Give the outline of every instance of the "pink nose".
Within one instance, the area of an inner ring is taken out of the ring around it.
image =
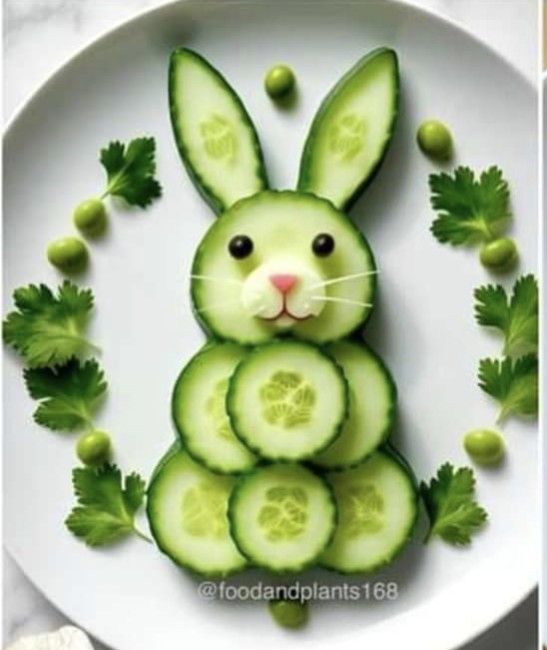
[[[270,280],[273,285],[283,294],[287,294],[293,288],[297,281],[297,276],[290,274],[276,274],[270,276]]]

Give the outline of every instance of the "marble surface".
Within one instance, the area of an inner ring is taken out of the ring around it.
[[[145,9],[162,4],[165,0],[3,0],[4,14],[4,93],[3,97],[4,123],[8,122],[22,103],[72,54],[108,29]],[[537,19],[537,2],[532,0],[413,0],[413,4],[442,13],[461,24],[506,57],[529,79],[535,83],[538,75]],[[9,643],[24,635],[53,630],[68,622],[32,585],[5,552],[4,556],[3,605],[3,643]],[[462,650],[537,650],[537,594],[533,594],[503,621]],[[95,650],[109,650],[101,644],[94,642]],[[132,650],[126,647],[111,650]]]

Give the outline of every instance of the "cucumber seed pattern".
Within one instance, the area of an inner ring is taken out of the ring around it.
[[[267,490],[265,496],[265,502],[258,514],[258,525],[265,530],[267,539],[275,542],[294,539],[304,532],[308,518],[307,510],[308,498],[305,491],[299,487],[276,486]]]
[[[310,384],[306,382],[298,373],[287,371],[277,371],[271,377],[268,382],[261,387],[259,392],[263,407],[263,415],[267,422],[288,429],[307,424],[311,421],[313,407],[316,400],[315,392]]]
[[[341,160],[346,161],[350,161],[363,149],[365,132],[365,122],[356,113],[349,113],[340,118],[340,120],[332,125],[330,132],[329,142],[331,151]]]
[[[379,532],[383,526],[383,519],[384,501],[381,495],[372,484],[363,484],[357,483],[345,487],[339,496],[339,525],[347,537],[352,538]]]
[[[182,518],[184,530],[191,535],[198,537],[221,538],[226,535],[228,527],[226,508],[227,491],[214,484],[203,482],[187,490],[184,495],[182,503]]]
[[[200,124],[200,131],[203,141],[205,152],[211,158],[228,162],[232,161],[235,155],[236,146],[236,142],[233,129],[228,120],[221,115],[215,113]]]

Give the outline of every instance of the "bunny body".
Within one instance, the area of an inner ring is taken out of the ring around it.
[[[415,489],[405,465],[388,450],[375,452],[388,438],[395,416],[396,389],[388,370],[358,335],[374,305],[377,269],[369,244],[344,211],[376,173],[391,137],[396,113],[398,86],[396,54],[381,48],[364,57],[337,85],[319,109],[305,145],[297,190],[270,191],[258,137],[244,105],[220,74],[198,54],[182,48],[172,55],[170,75],[171,117],[180,154],[194,183],[219,216],[199,244],[192,266],[191,291],[193,309],[210,340],[183,369],[173,392],[173,417],[184,448],[169,452],[152,487],[159,515],[152,513],[151,526],[161,548],[179,564],[218,575],[242,568],[243,556],[274,571],[291,571],[313,564],[330,539],[334,539],[324,562],[341,571],[370,570],[388,561],[404,546],[416,518]],[[170,521],[178,498],[190,508],[182,526],[191,525],[182,538]],[[299,465],[279,463],[305,460],[322,470],[343,470],[327,484]],[[214,534],[218,543],[206,558],[200,556],[198,538]],[[362,541],[347,557],[346,542],[361,535]],[[190,476],[199,481],[190,494],[184,487]],[[333,489],[341,521],[333,538],[336,519]],[[187,479],[171,479],[169,465]],[[277,545],[281,539],[289,544],[283,553]],[[398,520],[384,527],[384,515]],[[223,553],[231,558],[218,568]],[[382,483],[384,473],[393,490]],[[270,486],[260,493],[263,480]]]

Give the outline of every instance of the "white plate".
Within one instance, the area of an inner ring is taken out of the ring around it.
[[[112,228],[107,240],[92,246],[92,269],[84,281],[94,288],[97,305],[91,336],[104,350],[103,361],[110,383],[109,399],[100,415],[100,425],[113,432],[119,464],[147,476],[174,436],[169,413],[170,392],[179,369],[197,350],[204,339],[189,310],[188,271],[193,252],[213,217],[182,170],[171,134],[166,101],[167,56],[174,46],[186,44],[202,52],[224,72],[244,98],[264,143],[271,178],[277,187],[293,187],[302,142],[319,101],[334,81],[366,51],[383,44],[397,48],[402,66],[402,108],[396,137],[383,169],[353,213],[372,244],[381,270],[379,303],[369,328],[369,338],[393,370],[400,392],[400,420],[395,437],[421,477],[429,477],[445,459],[466,464],[460,436],[471,427],[492,425],[497,407],[474,385],[478,359],[500,352],[500,340],[473,323],[472,288],[491,279],[481,267],[475,251],[453,250],[437,243],[427,231],[433,215],[428,205],[427,175],[435,168],[419,153],[413,139],[417,123],[428,116],[438,116],[454,128],[459,161],[478,169],[497,163],[510,180],[515,221],[513,232],[522,253],[522,268],[533,272],[537,263],[536,142],[536,97],[533,88],[503,60],[457,27],[424,12],[391,2],[341,4],[277,2],[246,4],[178,3],[148,13],[102,38],[68,64],[37,93],[10,127],[5,146],[5,312],[9,310],[11,289],[30,282],[56,283],[60,278],[45,262],[44,249],[48,241],[69,231],[72,206],[101,189],[104,175],[96,159],[99,148],[115,137],[124,140],[148,132],[157,137],[159,174],[166,196],[146,212],[112,209]],[[24,391],[19,361],[8,353],[5,365],[5,536],[8,549],[39,588],[73,620],[118,650],[164,650],[201,644],[225,648],[353,648],[447,650],[465,642],[499,618],[526,595],[536,582],[538,568],[537,441],[535,424],[512,421],[507,424],[508,462],[500,471],[478,471],[480,499],[491,515],[491,523],[469,549],[457,550],[437,541],[424,549],[417,541],[397,564],[373,580],[398,580],[400,593],[397,601],[321,604],[315,606],[307,632],[292,637],[274,626],[262,604],[207,603],[197,597],[195,581],[136,538],[111,550],[91,551],[67,533],[62,523],[73,502],[69,474],[75,462],[72,436],[56,435],[31,423],[33,404]],[[277,111],[261,89],[264,70],[278,59],[288,61],[297,71],[300,91],[296,110]],[[319,572],[321,581],[335,579]]]

